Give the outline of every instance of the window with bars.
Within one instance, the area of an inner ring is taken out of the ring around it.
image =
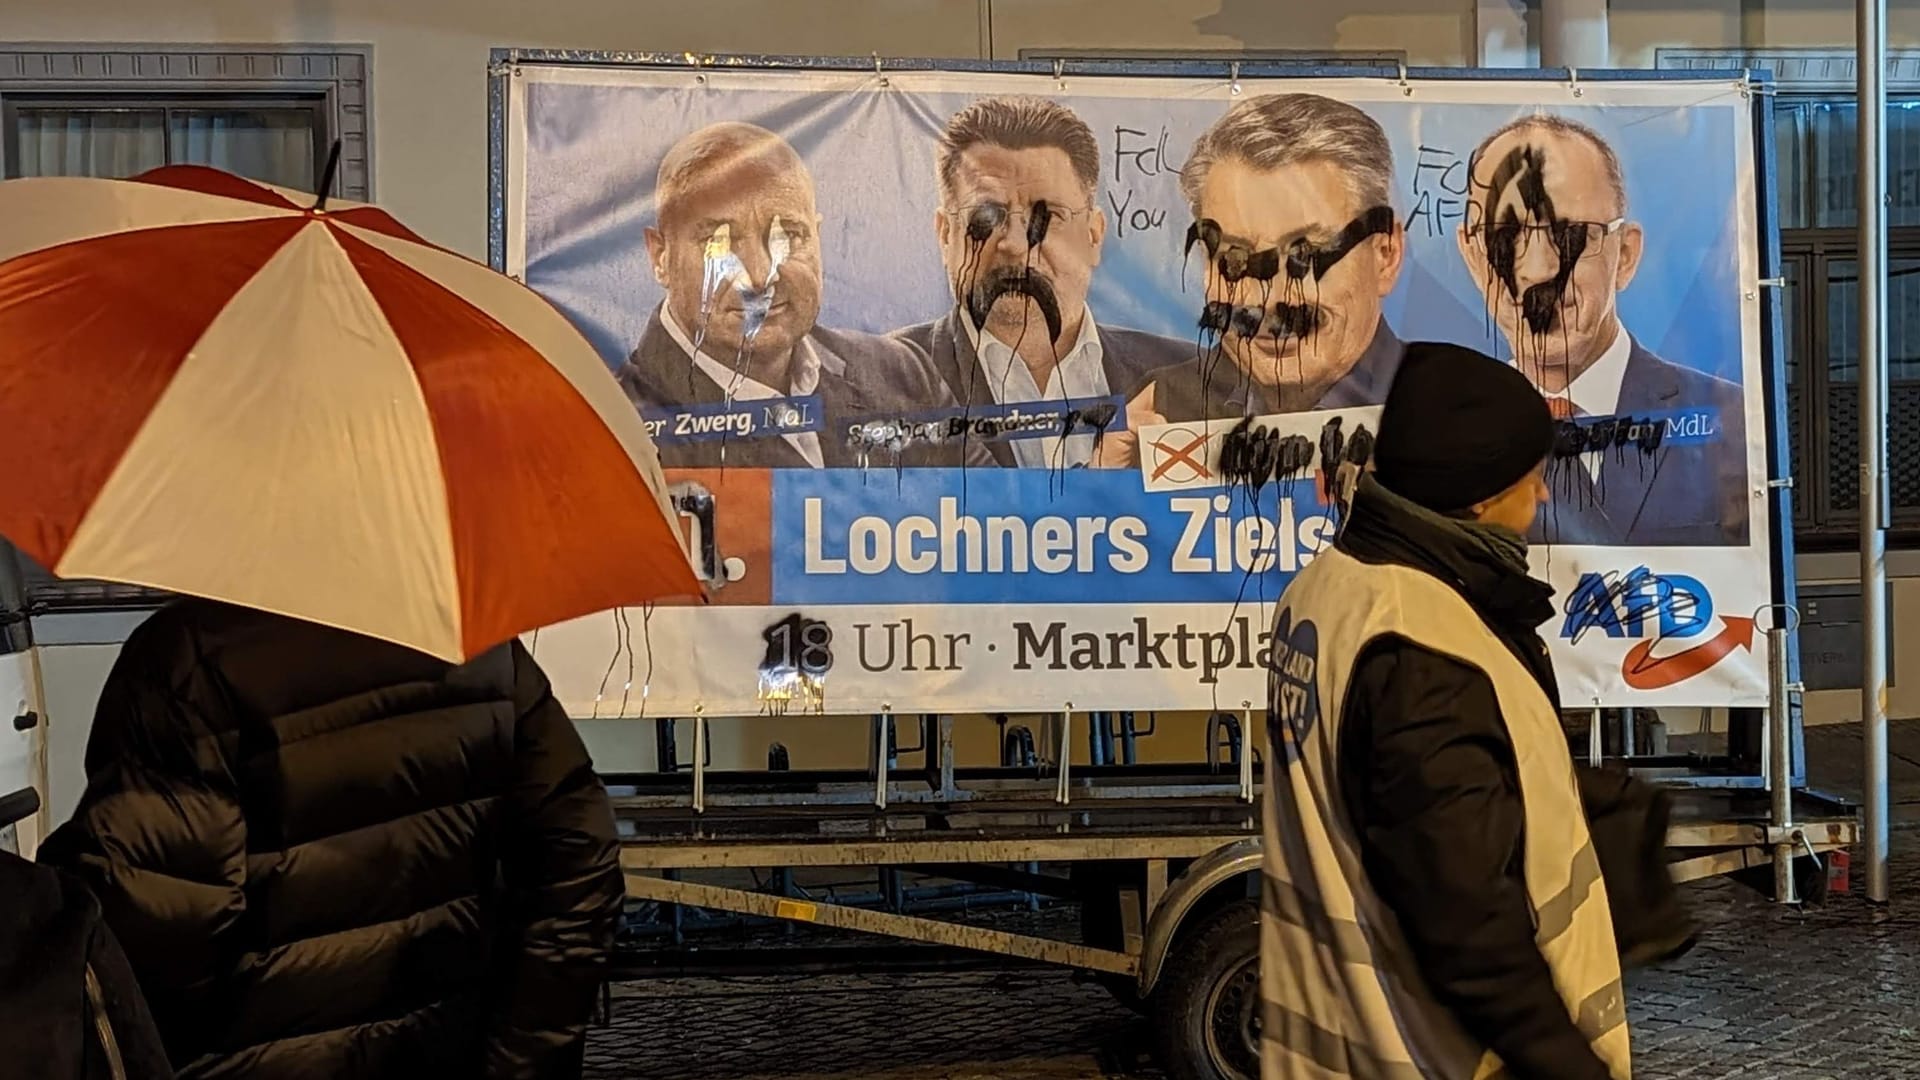
[[[128,98],[110,95],[15,93],[0,96],[0,117],[7,177],[74,176],[120,178],[169,164],[206,164],[262,181],[308,190],[317,183],[316,162],[322,162],[329,135],[324,99],[318,96],[235,97],[190,94]]]
[[[1784,262],[1789,426],[1795,481],[1796,531],[1805,547],[1852,543],[1859,523],[1859,351],[1857,106],[1841,96],[1782,97],[1776,104],[1776,164]],[[1920,540],[1920,99],[1890,102],[1886,143],[1889,204],[1888,290],[1886,308],[1888,391],[1887,455],[1894,530],[1901,541]]]
[[[0,94],[0,157],[6,178],[57,176],[122,178],[168,164],[204,164],[281,186],[310,190],[317,184],[316,169],[331,138],[324,95],[173,94],[130,96],[112,93],[8,93]],[[19,599],[30,609],[147,606],[165,598],[154,590],[83,580],[60,580],[0,538],[0,578],[11,569],[21,583]]]

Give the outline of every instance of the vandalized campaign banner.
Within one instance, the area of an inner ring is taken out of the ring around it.
[[[714,602],[602,615],[542,631],[537,652],[571,710],[602,715],[732,715],[801,708],[831,712],[1237,708],[1264,702],[1273,606],[1291,578],[1339,538],[1338,481],[1367,466],[1387,390],[1409,341],[1459,342],[1517,366],[1541,389],[1560,425],[1530,558],[1557,595],[1548,637],[1567,705],[1755,705],[1765,701],[1765,643],[1752,618],[1770,599],[1751,101],[1738,81],[1602,82],[1256,79],[519,64],[504,84],[504,267],[549,298],[594,341],[656,441]]]

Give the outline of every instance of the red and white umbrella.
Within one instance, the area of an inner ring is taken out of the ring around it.
[[[125,181],[51,177],[0,182],[0,430],[9,441],[0,477],[0,532],[60,576],[103,579],[204,596],[365,633],[455,661],[529,630],[617,606],[700,593],[652,446],[638,417],[594,349],[556,309],[521,284],[426,242],[376,207],[317,200],[203,167],[168,167]]]

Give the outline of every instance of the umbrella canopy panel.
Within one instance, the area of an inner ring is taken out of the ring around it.
[[[25,464],[0,477],[0,530],[59,575],[112,580],[201,595],[351,629],[459,660],[530,629],[607,608],[699,593],[645,428],[593,349],[552,305],[510,279],[423,241],[381,210],[347,203],[314,210],[281,191],[201,167],[174,167],[128,181],[45,179],[0,184],[0,360],[0,427],[29,449]]]

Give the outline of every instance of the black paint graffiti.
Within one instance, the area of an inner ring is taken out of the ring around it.
[[[967,218],[968,251],[952,282],[955,296],[978,331],[984,332],[993,308],[1004,296],[1017,295],[1033,302],[1021,306],[1025,314],[1037,307],[1046,325],[1057,371],[1065,322],[1051,278],[1033,264],[1040,245],[1047,239],[1061,212],[1044,200],[1036,200],[1027,209],[1025,238],[1028,246],[1023,264],[994,266],[981,275],[980,269],[989,243],[1014,215],[1010,208],[994,201],[974,205]],[[1028,328],[1028,314],[1023,315],[1019,333],[1009,345],[1010,354],[1005,371],[999,373],[1002,399],[1015,362],[1019,363]],[[888,429],[901,427],[890,420],[853,432],[856,449],[882,435],[896,441],[906,436],[897,430],[887,435]],[[962,425],[969,431],[980,363],[970,365],[963,405]],[[962,503],[964,508],[967,492],[963,468]],[[1103,429],[1094,432],[1096,454]],[[1071,397],[1066,387],[1060,385],[1062,400]],[[1066,442],[1060,442],[1060,452],[1065,454]]]
[[[1048,328],[1050,340],[1058,343],[1063,331],[1063,317],[1051,279],[1043,272],[1028,266],[1000,266],[993,268],[977,280],[967,294],[968,313],[977,330],[983,330],[995,304],[1005,296],[1016,295],[1031,299],[1040,309]],[[1037,211],[1033,221],[1046,221]]]
[[[1114,175],[1117,182],[1128,176],[1158,177],[1176,168],[1166,159],[1170,133],[1163,125],[1155,136],[1146,131],[1117,125],[1114,130]],[[1135,189],[1128,185],[1123,196],[1117,198],[1113,190],[1107,191],[1106,198],[1113,213],[1113,221],[1117,237],[1124,238],[1131,234],[1164,228],[1167,211],[1149,206],[1134,206]]]
[[[1572,420],[1559,421],[1556,425],[1555,456],[1569,457],[1610,448],[1622,452],[1630,446],[1644,455],[1650,455],[1659,450],[1664,440],[1666,424],[1658,419],[1621,416],[1604,418],[1587,424]]]
[[[1253,418],[1249,416],[1243,419],[1223,437],[1219,461],[1220,474],[1231,484],[1244,484],[1250,488],[1266,481],[1256,464],[1263,448],[1269,452],[1265,470],[1271,471],[1271,447],[1267,446],[1268,437],[1277,434],[1264,427],[1257,433],[1252,430]]]
[[[1606,506],[1609,481],[1631,456],[1637,460],[1640,481],[1650,482],[1660,473],[1667,424],[1657,419],[1617,416],[1590,421],[1562,420],[1556,422],[1553,450],[1543,476],[1553,496],[1547,508],[1549,539],[1558,530],[1559,515],[1566,506],[1578,511]],[[1598,456],[1597,468],[1589,466],[1588,453]]]
[[[1209,297],[1201,313],[1196,348],[1203,367],[1203,383],[1210,384],[1224,352],[1228,333],[1244,341],[1270,334],[1277,354],[1288,339],[1310,341],[1327,325],[1328,317],[1317,301],[1319,281],[1347,256],[1370,237],[1393,232],[1396,220],[1390,207],[1377,205],[1345,224],[1328,243],[1315,243],[1302,238],[1285,246],[1251,250],[1243,245],[1228,242],[1218,221],[1203,217],[1189,224],[1183,255],[1183,277],[1194,246],[1201,245],[1228,298],[1237,298],[1242,282],[1255,282],[1260,295],[1257,305]],[[1272,295],[1277,283],[1281,295],[1277,300]]]
[[[1575,645],[1595,628],[1605,631],[1622,623],[1643,624],[1653,618],[1663,627],[1668,624],[1691,625],[1700,620],[1701,598],[1641,565],[1625,574],[1618,571],[1586,575],[1566,601],[1563,610],[1567,617],[1561,634]],[[1662,631],[1652,636],[1656,643],[1665,637]]]
[[[1451,227],[1465,220],[1468,190],[1470,186],[1467,164],[1453,150],[1423,145],[1418,148],[1411,184],[1414,203],[1405,223],[1408,233],[1432,238],[1444,235]]]
[[[1323,427],[1319,440],[1320,455],[1323,462],[1338,462],[1344,460],[1346,438],[1343,429],[1343,417],[1334,417],[1329,419]]]
[[[1588,223],[1560,220],[1545,186],[1546,151],[1529,144],[1515,147],[1498,166],[1488,184],[1485,220],[1480,227],[1490,271],[1517,304],[1526,329],[1539,338],[1556,328],[1568,286],[1589,241]],[[1545,237],[1552,245],[1557,262],[1551,279],[1523,287],[1517,278],[1522,247]]]
[[[1254,499],[1269,480],[1284,483],[1300,477],[1312,465],[1314,450],[1311,441],[1298,433],[1282,435],[1278,429],[1257,424],[1249,417],[1244,419],[1223,438],[1220,462],[1221,474],[1231,486],[1242,487]]]
[[[1316,449],[1313,441],[1298,433],[1282,434],[1279,429],[1246,417],[1223,437],[1219,460],[1219,471],[1228,488],[1244,492],[1248,506],[1257,512],[1259,494],[1269,481],[1283,485],[1303,478],[1314,465]],[[1344,418],[1332,417],[1323,425],[1319,442],[1321,476],[1317,485],[1323,501],[1331,502],[1326,491],[1334,484],[1337,473],[1347,465],[1363,470],[1373,454],[1374,436],[1364,425],[1357,425],[1351,436],[1344,435]],[[1261,585],[1260,602],[1266,604],[1264,574],[1255,574],[1256,562],[1247,567],[1228,618],[1230,626],[1237,618],[1249,584],[1258,576]],[[1214,707],[1218,709],[1217,686]]]
[[[847,445],[857,453],[868,454],[877,451],[899,453],[914,447],[948,445],[970,439],[990,440],[1038,429],[1043,423],[1057,423],[1058,433],[1063,438],[1081,431],[1091,431],[1098,435],[1109,429],[1119,416],[1119,408],[1110,401],[1070,408],[1061,412],[1057,422],[1049,420],[1044,415],[1011,417],[962,415],[920,419],[904,417],[872,418],[852,426],[848,432]]]
[[[724,580],[717,547],[715,521],[715,499],[712,493],[702,485],[687,483],[672,493],[672,505],[676,512],[693,518],[696,524],[697,542],[699,546],[696,569],[703,580],[712,581]]]
[[[969,239],[976,244],[984,244],[1012,215],[1012,211],[1005,205],[993,202],[983,202],[973,207],[969,214],[967,232]],[[1046,200],[1037,200],[1031,206],[1027,218],[1026,238],[1030,247],[1037,247],[1044,242],[1052,223],[1052,211]]]
[[[829,673],[834,663],[832,649],[833,631],[826,622],[795,612],[771,624],[762,631],[767,650],[759,670],[766,673],[797,672],[818,677]]]
[[[1468,223],[1470,234],[1480,244],[1491,281],[1487,294],[1489,323],[1494,322],[1495,304],[1514,304],[1513,346],[1516,364],[1538,383],[1546,373],[1549,333],[1569,333],[1565,315],[1575,272],[1596,241],[1596,223],[1561,218],[1546,185],[1547,152],[1541,147],[1522,144],[1502,157],[1480,194],[1479,219]],[[1564,503],[1583,509],[1606,504],[1606,468],[1591,472],[1580,456],[1611,444],[1621,458],[1630,444],[1640,450],[1642,474],[1659,447],[1661,432],[1647,432],[1648,424],[1625,419],[1584,426],[1563,422],[1556,434],[1554,458],[1548,464],[1547,479],[1555,497],[1547,512],[1556,521]],[[1522,258],[1541,244],[1551,245],[1552,273],[1545,281],[1522,282]],[[1468,169],[1477,188],[1479,171],[1477,159]],[[1570,343],[1563,343],[1563,354],[1570,353]]]
[[[1308,337],[1318,333],[1324,324],[1324,316],[1318,307],[1278,301],[1266,307],[1250,305],[1233,305],[1223,301],[1209,301],[1203,308],[1199,328],[1208,335],[1208,339],[1229,332],[1241,338],[1251,338],[1268,331],[1278,337]]]
[[[1063,438],[1071,436],[1077,429],[1086,428],[1094,432],[1097,436],[1105,432],[1118,416],[1119,410],[1112,402],[1107,402],[1096,405],[1068,410],[1063,418],[1061,434]]]
[[[1346,452],[1342,458],[1345,463],[1363,467],[1371,460],[1375,442],[1375,437],[1364,424],[1359,424],[1348,442]]]
[[[1370,237],[1393,231],[1395,218],[1390,207],[1381,206],[1370,209],[1346,224],[1331,242],[1318,245],[1304,239],[1295,240],[1284,249],[1277,247],[1251,250],[1243,245],[1224,243],[1221,227],[1213,219],[1202,218],[1189,226],[1183,262],[1195,244],[1203,245],[1221,278],[1232,284],[1248,278],[1264,282],[1273,280],[1284,267],[1287,278],[1293,281],[1322,278],[1358,246]]]
[[[1219,462],[1221,476],[1232,487],[1244,488],[1250,496],[1256,496],[1267,481],[1286,482],[1302,477],[1316,461],[1316,445],[1305,436],[1295,433],[1283,435],[1277,428],[1255,423],[1253,417],[1246,417],[1223,437]],[[1363,468],[1371,458],[1375,438],[1363,423],[1347,436],[1343,417],[1332,417],[1323,424],[1317,450],[1322,469],[1330,473],[1344,463]]]
[[[761,698],[770,712],[785,713],[796,699],[816,710],[824,704],[824,681],[834,664],[833,631],[826,622],[795,612],[769,625],[762,634],[766,650],[759,668]]]
[[[598,720],[603,700],[607,697],[609,684],[616,668],[624,656],[626,663],[626,675],[617,716],[625,719],[631,701],[635,672],[631,622],[626,608],[616,608],[612,612],[615,629],[615,647],[594,699],[592,717]],[[646,665],[641,688],[640,717],[644,719],[654,667],[653,650],[651,640],[651,619],[655,605],[648,603],[642,607],[642,631],[645,645]],[[536,632],[534,647],[537,652],[538,636]]]

